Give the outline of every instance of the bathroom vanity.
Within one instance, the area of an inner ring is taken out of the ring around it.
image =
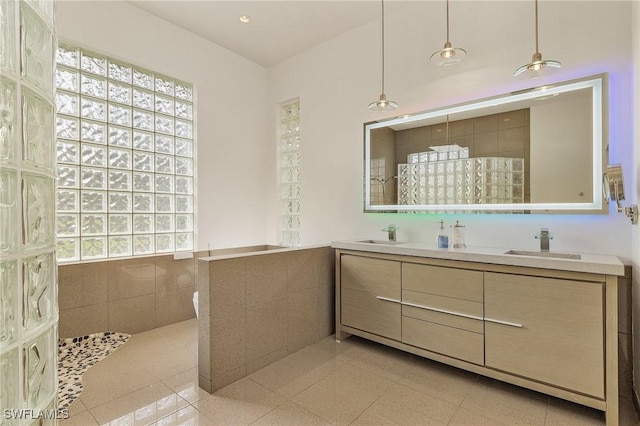
[[[623,264],[614,256],[584,254],[568,256],[551,253],[519,252],[489,248],[467,248],[463,250],[436,249],[436,245],[365,240],[335,242],[331,245],[336,249],[336,340],[342,340],[352,334],[463,369],[605,411],[607,425],[618,425],[617,277],[624,274]]]

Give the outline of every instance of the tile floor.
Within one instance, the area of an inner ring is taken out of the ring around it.
[[[114,353],[89,370],[84,377],[84,393],[70,407],[70,418],[60,422],[60,426],[121,425],[243,425],[247,424],[262,425],[458,425],[604,425],[604,416],[601,412],[443,365],[354,337],[339,343],[330,337],[297,352],[211,395],[199,389],[197,383],[197,323],[195,319],[134,335]],[[640,426],[631,401],[621,398],[621,426]]]

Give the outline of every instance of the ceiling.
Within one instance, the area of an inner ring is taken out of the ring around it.
[[[269,67],[323,42],[373,20],[379,20],[381,11],[380,1],[362,0],[340,1],[304,0],[276,1],[265,0],[261,1],[175,0],[128,0],[135,6],[226,48],[263,66]],[[238,18],[243,15],[251,16],[251,23],[242,24]],[[385,9],[397,7],[400,2],[385,4]]]

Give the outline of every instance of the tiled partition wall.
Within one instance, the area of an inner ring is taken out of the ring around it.
[[[315,248],[287,249],[235,255],[224,258],[214,257],[199,261],[198,270],[199,306],[199,386],[209,392],[213,392],[325,337],[334,333],[335,251],[329,247]]]
[[[197,255],[190,259],[174,260],[172,254],[131,259],[115,260],[63,265],[58,267],[60,312],[59,333],[61,337],[74,337],[104,331],[122,332],[132,334],[171,324],[195,317],[192,299],[195,290],[194,273]]]
[[[56,263],[54,249],[54,120],[53,87],[54,49],[56,41],[54,31],[54,7],[52,1],[21,2],[10,0],[0,0],[0,411],[2,424],[31,424],[46,409],[49,417],[54,414],[57,385],[56,372],[57,338]],[[6,410],[31,409],[19,413]]]

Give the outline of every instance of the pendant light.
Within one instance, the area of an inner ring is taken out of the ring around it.
[[[532,57],[532,62],[531,62],[520,67],[514,72],[514,77],[524,77],[535,78],[548,75],[552,73],[556,70],[561,67],[561,62],[554,60],[543,60],[542,55],[539,51],[538,34],[538,0],[535,0],[535,46],[536,50]]]
[[[387,100],[384,91],[384,64],[385,60],[384,51],[384,27],[384,0],[382,0],[382,34],[381,38],[382,54],[382,90],[380,95],[379,100],[372,102],[368,105],[368,108],[373,111],[386,111],[393,110],[398,108],[398,104],[393,101]]]
[[[464,49],[457,47],[453,47],[449,39],[449,0],[446,0],[446,42],[443,49],[437,51],[431,55],[430,60],[433,64],[440,66],[446,66],[453,65],[461,61],[466,56],[466,52]]]

